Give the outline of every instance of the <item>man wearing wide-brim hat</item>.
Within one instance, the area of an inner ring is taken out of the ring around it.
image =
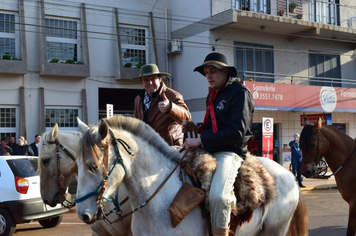
[[[237,71],[234,66],[228,66],[226,56],[218,52],[213,52],[207,55],[202,65],[198,66],[194,70],[206,77],[209,85],[209,92],[206,102],[207,107],[204,121],[199,131],[201,137],[197,138],[187,138],[184,144],[186,149],[196,146],[200,146],[214,156],[218,164],[212,180],[209,195],[209,207],[211,218],[213,235],[229,235],[229,229],[231,206],[237,202],[233,192],[233,185],[239,168],[243,159],[247,153],[247,143],[252,134],[250,128],[253,120],[254,106],[252,95],[248,88],[237,81],[236,77]],[[186,123],[183,123],[183,130],[186,131]]]
[[[182,122],[186,120],[191,121],[191,115],[188,108],[183,99],[182,95],[176,91],[166,86],[162,81],[162,76],[170,76],[170,74],[164,72],[160,72],[156,64],[148,64],[140,67],[140,75],[133,79],[140,79],[144,89],[134,100],[134,117],[144,121],[148,124],[171,146],[182,146],[183,143]]]

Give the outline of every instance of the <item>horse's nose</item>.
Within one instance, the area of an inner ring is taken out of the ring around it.
[[[88,213],[84,213],[83,215],[82,213],[82,221],[87,224],[91,224],[95,222],[96,218],[96,215],[93,216],[93,217],[89,214]]]

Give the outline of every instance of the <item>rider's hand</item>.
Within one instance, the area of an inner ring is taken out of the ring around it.
[[[162,97],[161,95],[162,101],[159,102],[158,105],[159,110],[163,113],[166,113],[170,111],[171,109],[171,104],[170,100],[166,97],[165,93],[162,93]]]
[[[186,150],[190,148],[195,147],[201,145],[201,139],[199,138],[187,138],[184,143],[183,145]]]

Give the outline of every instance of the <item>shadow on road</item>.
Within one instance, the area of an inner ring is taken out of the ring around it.
[[[328,227],[323,227],[315,229],[309,230],[309,236],[317,236],[334,235],[346,235],[346,231],[347,229],[346,227],[330,226],[326,226]]]

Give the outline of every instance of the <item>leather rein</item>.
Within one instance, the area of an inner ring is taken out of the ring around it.
[[[102,182],[96,190],[78,199],[76,197],[75,202],[77,203],[85,200],[93,195],[97,195],[96,203],[99,207],[101,213],[106,221],[110,223],[110,224],[122,221],[127,217],[133,214],[150,202],[158,193],[162,188],[175,171],[180,165],[187,154],[187,150],[178,163],[171,172],[166,178],[152,195],[145,201],[133,210],[125,214],[123,214],[120,208],[129,198],[127,197],[119,204],[117,200],[109,199],[103,196],[108,179],[113,170],[118,162],[122,165],[124,169],[126,175],[126,169],[123,162],[122,158],[119,153],[118,144],[119,143],[123,146],[128,154],[133,156],[134,155],[131,151],[130,147],[127,143],[120,139],[117,139],[114,135],[110,128],[109,131],[114,146],[116,151],[116,161],[109,173],[108,168],[108,155],[110,146],[109,141],[110,137],[108,135],[106,138],[106,144],[98,145],[99,147],[104,148],[103,159],[102,163],[104,169],[102,174],[103,178]],[[104,206],[103,199],[113,202],[115,206],[114,210],[112,210],[108,213],[104,213]],[[111,214],[116,209],[116,214],[118,218],[112,222],[106,217]],[[182,149],[180,152],[184,151]]]
[[[319,133],[315,134],[312,134],[317,136],[317,154],[313,162],[313,164],[315,169],[317,168],[317,164],[319,163],[321,158],[320,157],[320,146]],[[351,158],[354,153],[355,153],[356,149],[356,146],[351,153],[339,168],[334,172],[330,175],[327,177],[331,177],[332,175],[336,175]]]
[[[60,194],[60,196],[65,200],[63,201],[67,203],[62,205],[69,209],[75,206],[75,202],[70,202],[66,199],[64,191],[61,188],[61,183],[64,178],[60,171],[60,160],[62,157],[60,156],[60,152],[61,150],[65,152],[65,154],[71,158],[74,162],[76,166],[76,162],[74,156],[70,153],[66,147],[59,142],[57,138],[56,137],[55,141],[46,142],[49,144],[55,144],[56,146],[57,165],[57,189],[59,190]]]

